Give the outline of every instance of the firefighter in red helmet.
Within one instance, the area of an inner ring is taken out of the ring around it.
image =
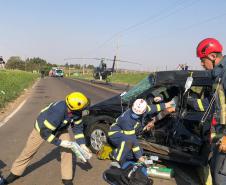
[[[212,147],[211,145],[212,154],[213,154],[210,161],[210,165],[213,179],[213,185],[224,185],[226,182],[226,57],[222,55],[223,48],[220,42],[213,38],[206,38],[199,43],[196,50],[197,54],[201,61],[203,68],[207,70],[211,70],[211,74],[214,81],[213,88],[213,92],[216,98],[213,105],[214,115],[216,115],[216,119],[217,123],[215,126],[212,126],[211,133]]]
[[[213,38],[206,38],[199,43],[197,47],[197,57],[199,57],[201,61],[201,65],[207,70],[211,70],[212,69],[216,66],[215,65],[219,64],[222,58],[222,52],[223,48],[219,41]]]

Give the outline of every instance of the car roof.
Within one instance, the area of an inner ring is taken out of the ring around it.
[[[149,79],[152,80],[154,76],[155,84],[158,85],[170,85],[174,84],[178,86],[184,86],[187,79],[192,73],[193,81],[193,85],[196,86],[211,86],[213,82],[211,76],[211,72],[209,71],[199,70],[201,71],[195,70],[183,70],[177,71],[179,70],[176,70],[172,71],[161,71],[153,73],[149,75]]]

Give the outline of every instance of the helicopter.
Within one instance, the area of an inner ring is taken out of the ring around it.
[[[105,80],[107,84],[110,81],[108,77],[111,75],[112,75],[113,72],[115,72],[115,68],[116,56],[114,56],[113,63],[111,68],[107,68],[107,66],[105,62],[105,60],[112,60],[110,59],[101,58],[100,60],[100,62],[99,66],[94,68],[93,73],[93,78],[97,80]]]
[[[121,62],[135,64],[140,65],[139,63],[127,61],[116,59],[116,57],[115,55],[113,59],[107,58],[69,58],[64,60],[80,59],[93,60],[98,60],[100,61],[99,66],[95,67],[94,68],[93,73],[93,77],[94,79],[90,81],[93,82],[96,80],[100,81],[104,81],[109,84],[110,80],[109,76],[113,74],[115,71],[115,66],[116,62]],[[112,66],[111,68],[107,68],[106,60],[107,61],[113,61]]]

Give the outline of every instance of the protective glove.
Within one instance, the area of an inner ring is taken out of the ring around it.
[[[221,152],[226,153],[226,136],[223,136],[220,140],[220,142],[218,150]]]
[[[174,107],[170,107],[164,110],[164,111],[167,116],[169,114],[176,111],[176,108]]]
[[[178,103],[178,96],[176,96],[172,99],[173,103],[173,107],[177,107],[176,106]]]
[[[90,149],[84,144],[81,144],[80,146],[89,156],[90,159],[92,157],[92,153]]]
[[[138,160],[138,162],[143,163],[145,163],[146,158],[143,156],[141,156]]]
[[[154,102],[158,103],[156,102],[160,102],[164,99],[162,97],[158,96],[156,97],[154,97]]]
[[[73,146],[73,142],[65,140],[62,140],[60,144],[61,147],[68,148],[72,148]]]
[[[148,131],[154,128],[155,124],[155,120],[156,122],[155,118],[156,117],[152,118],[152,121],[151,119],[143,129],[143,131]]]
[[[178,97],[174,97],[172,100],[166,103],[165,102],[165,107],[168,108],[172,107],[176,107],[177,101],[178,101]]]

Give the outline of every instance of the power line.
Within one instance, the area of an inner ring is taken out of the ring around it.
[[[103,60],[110,61],[114,61],[113,59],[107,58],[99,58],[95,57],[91,58],[87,57],[81,58],[83,57],[73,57],[69,58],[65,58],[64,61],[77,60],[84,60],[82,59],[89,60]],[[140,63],[136,62],[129,61],[116,59],[115,60],[116,61],[124,63],[128,63],[132,64],[141,65]]]
[[[179,33],[187,31],[190,29],[191,29],[195,27],[198,27],[202,25],[215,20],[222,17],[226,16],[226,12],[219,14],[215,16],[200,21],[190,25],[186,27],[178,28],[177,27],[177,31],[181,32]],[[175,32],[171,33],[167,32],[168,33],[164,34],[157,35],[153,37],[152,38],[152,39],[149,39],[149,41],[153,39],[156,38],[154,39],[158,38],[167,37],[168,35],[173,36],[171,35],[176,33]]]
[[[189,6],[193,5],[199,1],[195,0],[190,3],[191,4],[185,5],[187,1],[182,2],[181,4],[177,2],[181,2],[182,1],[178,1],[172,5],[174,6],[172,7],[176,7],[175,10],[171,11],[171,10],[171,6],[168,7],[159,12],[157,15],[153,16],[151,16],[147,18],[142,21],[139,22],[124,29],[114,34],[108,39],[101,44],[98,48],[100,48],[104,46],[107,43],[116,37],[125,32],[129,32],[129,31],[134,29],[142,25],[151,21],[154,21],[151,24],[155,23],[165,18],[167,18],[176,13],[178,13],[177,12],[189,7]],[[184,5],[183,7],[178,10],[178,5]],[[165,12],[167,12],[167,10],[170,10],[170,12],[169,13],[164,15]],[[158,20],[154,20],[156,17],[157,19]],[[159,17],[161,18],[158,19],[158,17]]]
[[[214,20],[220,17],[224,17],[226,14],[226,12],[224,12],[224,13],[216,15],[216,16],[208,18],[209,19],[203,20],[201,21],[193,24],[187,27],[183,28],[183,30],[187,30],[196,26],[201,26],[199,25],[205,24]]]

